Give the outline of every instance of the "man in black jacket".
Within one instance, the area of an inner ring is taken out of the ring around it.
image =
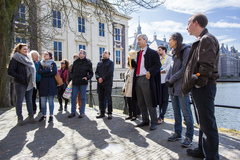
[[[86,92],[88,83],[88,79],[89,80],[92,78],[93,74],[92,68],[92,64],[90,60],[86,58],[86,54],[85,50],[81,49],[79,53],[79,58],[74,61],[70,74],[70,78],[72,81],[72,87],[71,110],[71,114],[67,117],[70,118],[71,118],[75,116],[76,110],[76,98],[79,92],[80,92],[81,96],[81,105],[79,118],[83,118],[85,115],[86,96]]]
[[[112,119],[112,99],[111,95],[113,79],[114,66],[113,62],[109,59],[110,55],[110,52],[106,51],[105,50],[102,56],[103,58],[101,63],[100,61],[97,65],[96,71],[95,73],[97,81],[97,86],[99,101],[100,111],[100,115],[95,118],[101,118],[105,117],[104,97],[104,94],[107,98],[108,106],[108,119]]]
[[[160,84],[161,80],[160,69],[161,67],[160,58],[157,52],[148,47],[147,42],[148,38],[145,34],[142,34],[138,35],[137,40],[138,45],[141,49],[142,50],[138,52],[137,57],[137,61],[132,61],[133,63],[132,64],[135,68],[133,80],[133,84],[132,97],[135,100],[137,100],[138,105],[142,113],[142,118],[143,122],[137,125],[137,127],[148,126],[149,124],[149,117],[148,112],[149,112],[151,119],[151,123],[150,130],[154,130],[157,128],[156,126],[158,122],[157,117],[156,108],[160,101],[161,103],[160,88],[161,90]]]

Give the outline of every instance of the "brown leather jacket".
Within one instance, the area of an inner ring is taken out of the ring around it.
[[[205,28],[200,35],[197,40],[193,43],[189,53],[189,55],[182,81],[182,91],[184,95],[185,95],[190,92],[194,85],[200,86],[201,87],[208,84],[216,84],[216,79],[220,78],[219,77],[218,71],[219,53],[219,44],[217,40],[212,34],[208,33],[208,30]],[[197,80],[194,80],[192,76],[197,73],[201,73]]]

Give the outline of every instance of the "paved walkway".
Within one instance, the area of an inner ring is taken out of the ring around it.
[[[138,120],[134,122],[123,120],[127,116],[115,111],[113,115],[113,119],[109,120],[106,118],[96,120],[97,110],[93,108],[86,107],[86,117],[82,119],[77,118],[77,116],[71,119],[66,118],[69,112],[57,112],[58,104],[55,102],[55,115],[53,123],[44,122],[32,124],[27,122],[27,113],[25,105],[23,108],[23,113],[25,120],[24,126],[16,126],[17,119],[14,108],[0,111],[0,160],[11,159],[17,159],[21,160],[30,159],[44,159],[48,160],[59,159],[69,160],[74,159],[119,159],[123,160],[128,159],[157,159],[170,160],[174,159],[191,160],[197,159],[186,155],[186,148],[181,147],[181,141],[173,142],[168,142],[167,137],[172,133],[174,120],[167,120],[154,131],[150,131],[149,127],[137,128],[133,127],[141,121]],[[236,133],[232,133],[220,132],[220,148],[219,146],[221,160],[228,159],[240,159],[240,135]],[[198,129],[195,128],[194,142],[191,148],[195,148],[197,146],[198,136]],[[36,121],[41,117],[41,114],[36,114]],[[185,129],[184,127],[183,133],[185,133]]]

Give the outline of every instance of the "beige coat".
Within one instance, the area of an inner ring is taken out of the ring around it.
[[[127,97],[132,97],[132,91],[133,79],[134,69],[130,69],[130,68],[126,71],[125,76],[125,82],[123,88],[123,90],[125,90],[124,96]]]

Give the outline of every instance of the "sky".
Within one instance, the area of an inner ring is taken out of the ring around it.
[[[218,40],[220,44],[224,43],[225,47],[227,43],[229,50],[232,45],[240,52],[240,0],[166,0],[166,2],[158,8],[149,10],[142,8],[138,11],[128,15],[132,17],[129,23],[128,37],[132,37],[137,30],[138,24],[140,18],[140,24],[142,32],[147,35],[149,40],[152,41],[155,32],[157,36],[157,39],[161,39],[165,36],[168,41],[171,34],[175,32],[180,32],[184,39],[184,43],[191,43],[195,41],[196,37],[189,35],[186,29],[189,17],[195,13],[201,12],[205,14],[208,18],[208,23],[207,27],[208,31],[214,35]]]

